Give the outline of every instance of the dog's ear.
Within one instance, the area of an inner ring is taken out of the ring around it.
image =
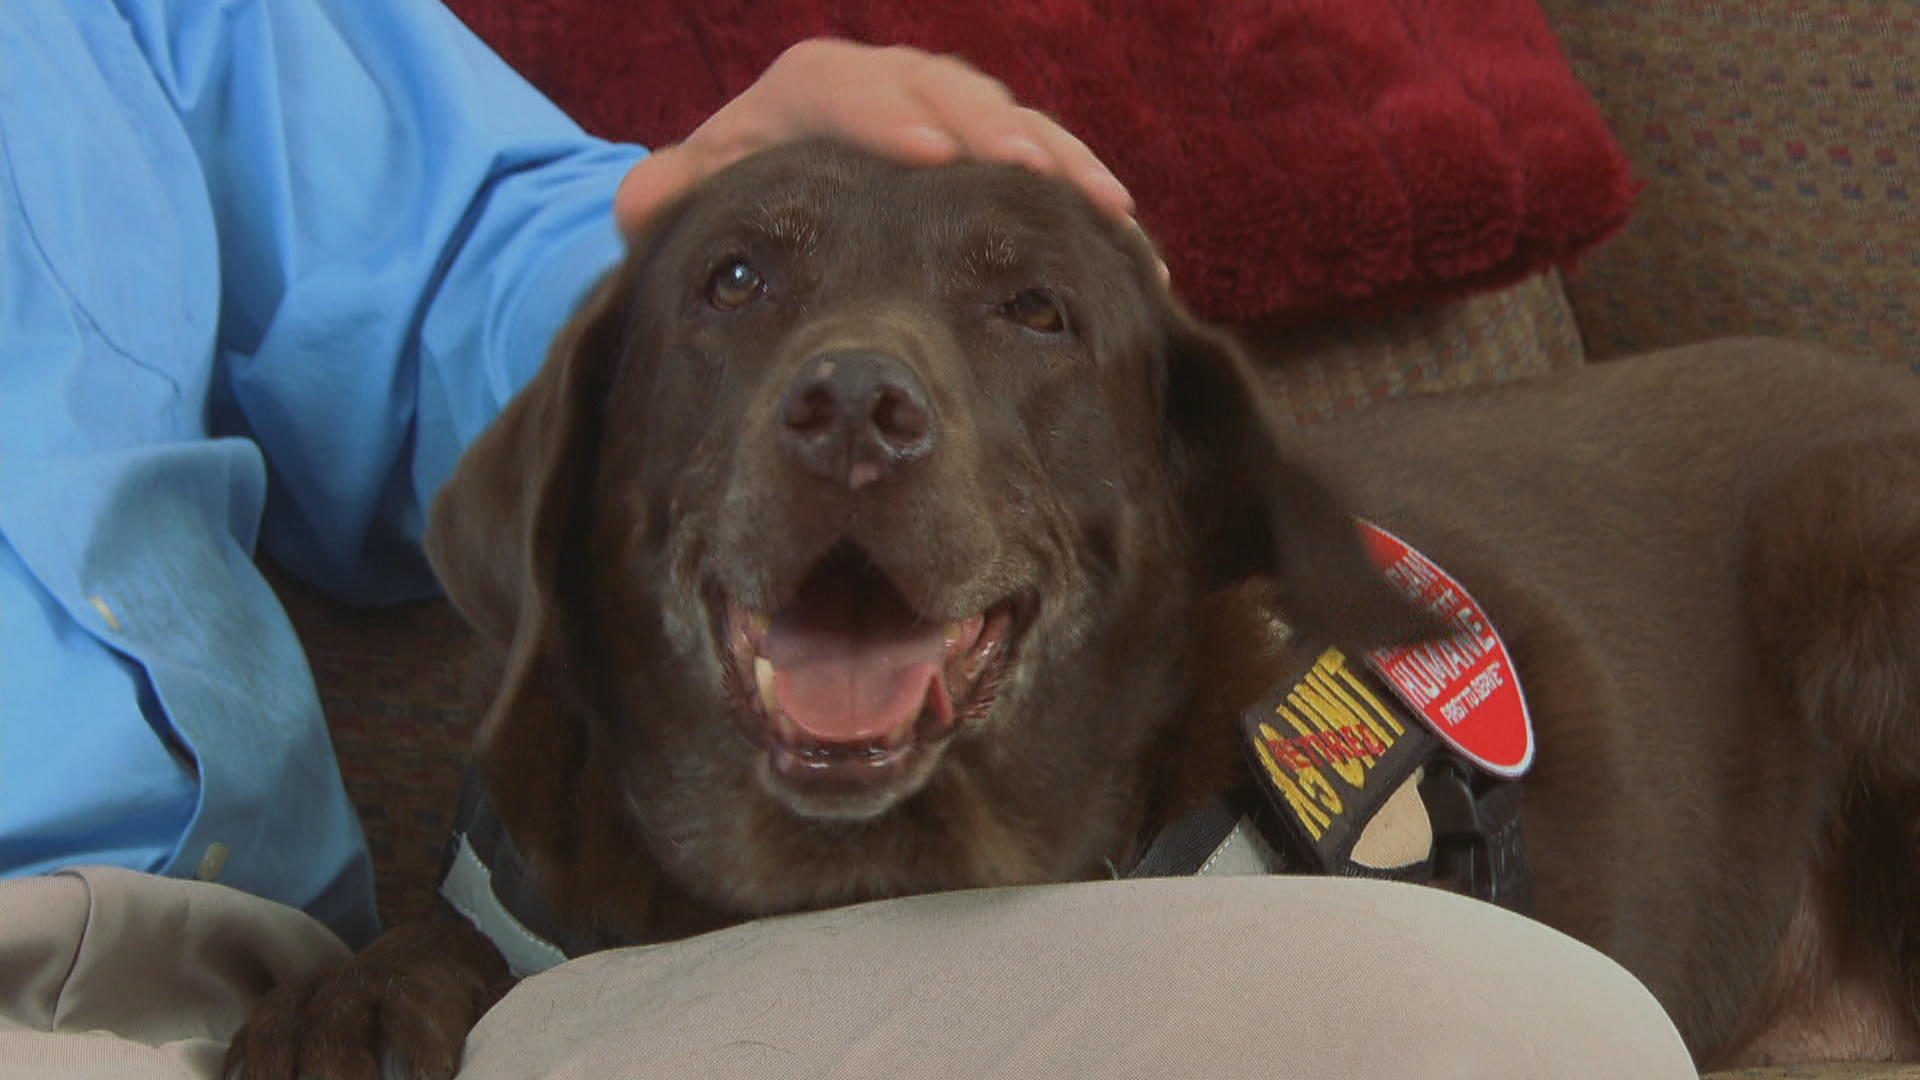
[[[611,805],[610,794],[595,802],[584,793],[603,778],[583,766],[589,760],[590,733],[580,725],[566,672],[571,665],[566,613],[560,601],[583,569],[578,558],[563,560],[567,543],[583,528],[593,489],[605,400],[629,335],[632,259],[602,281],[557,338],[539,372],[468,449],[431,506],[424,546],[447,595],[488,646],[504,658],[499,684],[476,734],[475,755],[498,813],[542,874],[564,873],[601,824],[585,830],[577,819],[582,806]]]
[[[595,661],[580,645],[581,596],[592,586],[583,534],[590,528],[607,399],[634,337],[637,285],[643,260],[632,254],[590,296],[558,336],[540,371],[469,448],[432,504],[426,536],[426,550],[448,596],[491,648],[505,653],[499,684],[476,734],[474,756],[496,810],[561,918],[586,927],[612,917],[604,906],[617,897],[620,917],[640,926],[661,883],[656,866],[640,852],[588,725],[582,723],[581,666]]]
[[[1444,636],[1444,625],[1389,586],[1367,556],[1352,516],[1330,487],[1285,454],[1277,425],[1264,403],[1251,366],[1234,341],[1194,319],[1162,289],[1162,406],[1167,455],[1190,533],[1200,582],[1219,589],[1253,577],[1270,579],[1278,612],[1295,630],[1356,650]]]
[[[603,403],[627,335],[630,273],[623,267],[604,278],[556,339],[541,369],[467,450],[431,506],[425,538],[427,555],[448,597],[491,646],[505,647],[549,617],[562,542],[593,482]]]

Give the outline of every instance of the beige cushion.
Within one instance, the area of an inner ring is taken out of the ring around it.
[[[523,983],[483,1020],[469,1039],[465,1080],[555,1078],[829,1077],[945,1080],[950,1077],[1095,1078],[1466,1078],[1692,1080],[1694,1070],[1675,1030],[1644,988],[1610,960],[1565,936],[1486,904],[1415,886],[1352,879],[1253,877],[1109,882],[936,895],[754,923],[672,945],[613,951],[581,958]]]

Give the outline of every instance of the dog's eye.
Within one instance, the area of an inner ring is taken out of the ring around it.
[[[711,304],[722,311],[731,311],[742,307],[757,299],[765,292],[766,284],[759,272],[743,259],[733,259],[721,266],[708,281],[706,296]]]
[[[1057,300],[1051,293],[1043,289],[1033,288],[1021,292],[1000,306],[1000,311],[1003,316],[1028,329],[1043,334],[1058,334],[1066,329],[1065,317]]]

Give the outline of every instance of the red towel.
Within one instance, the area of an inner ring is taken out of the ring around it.
[[[1569,67],[1534,0],[877,0],[452,0],[452,6],[509,61],[593,132],[652,145],[677,140],[749,83],[790,43],[820,33],[962,55],[1081,136],[1134,192],[1142,221],[1161,243],[1178,288],[1200,314],[1223,321],[1381,310],[1512,282],[1551,265],[1566,266],[1626,222],[1634,189],[1629,164]]]

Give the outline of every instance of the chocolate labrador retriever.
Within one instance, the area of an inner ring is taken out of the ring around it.
[[[1057,183],[995,165],[913,170],[829,145],[800,145],[742,161],[662,214],[565,332],[539,375],[469,452],[433,510],[428,547],[451,597],[500,656],[498,689],[477,736],[477,770],[542,902],[580,941],[655,941],[754,916],[934,890],[1105,877],[1132,864],[1161,826],[1245,774],[1235,716],[1273,683],[1298,633],[1358,651],[1431,638],[1444,628],[1385,581],[1355,535],[1355,511],[1411,539],[1466,584],[1500,627],[1529,697],[1540,749],[1518,791],[1540,919],[1612,955],[1653,989],[1701,1063],[1919,1054],[1920,918],[1920,381],[1766,341],[1719,342],[1506,387],[1403,401],[1299,433],[1282,432],[1263,401],[1259,372],[1229,340],[1192,320],[1157,282],[1148,245]],[[507,974],[494,948],[459,921],[395,929],[340,972],[277,989],[232,1044],[233,1076],[445,1076]]]

